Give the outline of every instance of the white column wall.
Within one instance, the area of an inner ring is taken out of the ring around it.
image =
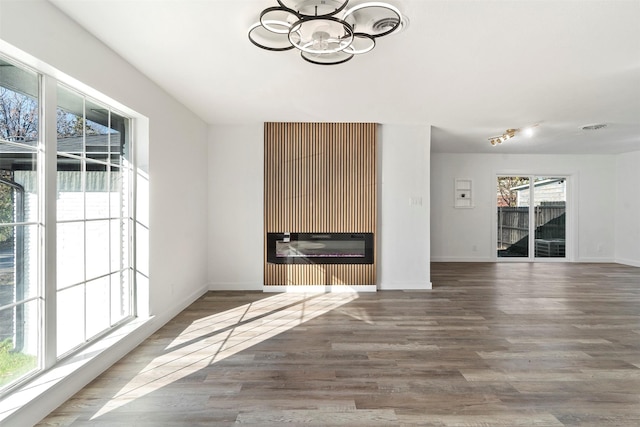
[[[615,255],[617,262],[640,267],[640,151],[617,155],[616,161],[617,183],[616,189],[615,220],[616,251]]]
[[[209,190],[208,194],[209,210],[209,231],[208,235],[209,253],[208,266],[209,288],[213,290],[262,290],[263,285],[264,175],[264,128],[262,124],[239,126],[210,126],[209,131]]]
[[[432,261],[495,261],[494,244],[496,193],[496,174],[531,174],[553,176],[569,175],[569,203],[574,215],[569,214],[567,232],[573,234],[575,246],[569,249],[571,258],[576,261],[610,262],[615,260],[615,213],[616,157],[612,155],[525,155],[432,153],[431,158],[432,177],[431,184],[432,210],[431,215]],[[455,178],[467,178],[473,181],[473,209],[454,209],[454,182]]]
[[[430,167],[430,126],[422,125],[383,125],[378,147],[380,165],[378,187],[379,192],[377,253],[378,259],[378,289],[430,289]]]

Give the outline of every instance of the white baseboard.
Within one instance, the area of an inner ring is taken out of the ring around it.
[[[431,262],[493,262],[496,260],[493,258],[477,258],[457,257],[431,257]]]
[[[640,261],[636,260],[625,259],[623,258],[620,258],[616,259],[616,261],[617,263],[635,267],[640,267]]]
[[[158,328],[162,326],[172,319],[194,302],[210,290],[207,284],[201,286],[190,294],[182,299],[179,303],[175,305],[170,309],[162,313],[153,313],[157,320],[157,322],[161,323]]]
[[[432,282],[424,282],[420,283],[412,282],[396,282],[394,283],[381,283],[378,287],[379,290],[401,290],[408,291],[431,290],[432,288]]]
[[[575,262],[582,263],[618,263],[617,259],[611,258],[605,258],[585,257],[581,257],[577,259],[576,258]]]
[[[296,285],[290,286],[284,285],[282,286],[263,286],[263,291],[266,293],[282,293],[286,292],[291,293],[344,293],[349,292],[353,293],[364,292],[376,292],[378,288],[374,285],[360,285],[356,286],[344,285],[312,285],[306,286]]]
[[[257,282],[213,282],[208,284],[208,290],[213,291],[261,291],[263,287],[262,282],[261,281]]]

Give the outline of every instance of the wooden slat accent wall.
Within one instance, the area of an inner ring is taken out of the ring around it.
[[[377,204],[376,197],[376,147],[377,125],[373,123],[265,123],[264,133],[265,137],[265,240],[264,275],[265,285],[376,285],[376,265],[276,265],[266,263],[266,232],[375,232]]]

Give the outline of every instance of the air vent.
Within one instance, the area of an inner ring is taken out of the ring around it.
[[[591,125],[586,125],[581,128],[582,130],[589,131],[593,131],[602,129],[608,126],[605,124],[593,124]]]
[[[377,21],[373,24],[372,28],[374,29],[375,33],[380,33],[385,32],[396,26],[398,23],[398,19],[396,18],[391,17],[389,18],[385,18]]]

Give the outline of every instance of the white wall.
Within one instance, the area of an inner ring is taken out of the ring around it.
[[[209,191],[208,195],[209,203],[209,257],[208,261],[209,287],[213,290],[263,290],[263,231],[264,147],[263,124],[241,126],[211,126],[209,130]]]
[[[615,231],[616,241],[616,260],[621,263],[632,265],[640,267],[640,151],[623,154],[616,156],[616,170],[617,174]]]
[[[431,287],[430,278],[430,196],[429,192],[430,172],[430,126],[382,125],[378,149],[380,161],[378,216],[378,289],[427,289]]]
[[[207,289],[207,238],[205,230],[207,226],[207,125],[112,51],[47,2],[43,0],[23,1],[0,0],[0,48],[68,84],[85,83],[78,88],[104,101],[114,101],[139,113],[138,123],[149,127],[135,131],[137,137],[148,135],[148,141],[140,140],[136,142],[147,145],[140,150],[141,166],[149,176],[149,207],[141,207],[142,215],[148,212],[149,242],[148,264],[149,288],[142,291],[149,294],[149,313],[156,315],[156,319],[145,332],[146,336],[186,306]],[[17,425],[28,425],[30,420],[36,419],[60,402],[126,352],[128,348],[120,348],[95,366],[84,371],[81,379],[71,378],[46,401],[39,399],[21,412],[29,412],[28,417],[14,420]],[[139,234],[138,239],[144,243],[145,237]]]
[[[431,260],[436,261],[495,261],[495,234],[496,174],[531,174],[553,176],[568,176],[569,208],[575,215],[568,218],[568,235],[573,234],[575,246],[567,248],[569,258],[578,261],[613,261],[615,257],[615,195],[616,157],[612,155],[512,155],[490,154],[457,154],[431,153],[431,195],[432,199],[431,222]],[[454,178],[469,178],[473,180],[473,196],[475,208],[470,209],[453,209]]]
[[[262,290],[263,280],[263,148],[264,144],[263,124],[240,126],[210,126],[209,137],[209,276],[210,289]],[[382,125],[378,148],[379,165],[378,284],[379,289],[424,289],[430,287],[429,250],[429,172],[430,128],[426,126]],[[419,199],[421,204],[410,205],[410,199]]]

